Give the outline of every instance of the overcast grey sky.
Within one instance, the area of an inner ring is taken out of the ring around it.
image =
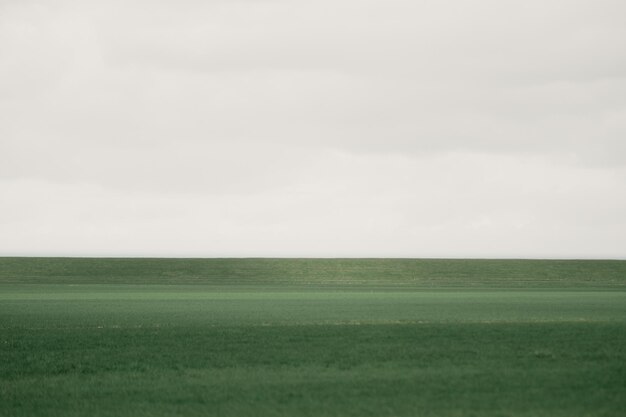
[[[267,0],[148,0],[56,1],[0,0],[0,255],[249,256],[551,257],[626,258],[626,3],[622,0]]]

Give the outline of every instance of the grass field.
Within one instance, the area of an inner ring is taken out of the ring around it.
[[[624,416],[626,408],[626,261],[356,260],[303,260],[231,259],[221,260],[0,258],[0,416],[449,416]]]

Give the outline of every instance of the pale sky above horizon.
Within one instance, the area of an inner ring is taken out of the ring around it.
[[[237,256],[626,258],[626,2],[619,0],[384,0],[175,0],[62,0],[56,1],[0,0],[0,255],[103,256]]]

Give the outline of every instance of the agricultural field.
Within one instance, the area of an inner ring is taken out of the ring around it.
[[[0,416],[521,416],[624,416],[626,408],[626,261],[443,260],[375,259],[162,259],[0,258]]]

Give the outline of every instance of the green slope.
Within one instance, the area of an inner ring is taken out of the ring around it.
[[[222,416],[253,417],[306,416],[555,417],[623,416],[626,408],[626,262],[618,261],[338,259],[99,259],[77,258],[0,258],[0,417],[86,416],[95,417]]]
[[[76,284],[80,283],[151,284],[264,285],[330,286],[376,286],[532,288],[626,288],[626,261],[612,260],[473,260],[451,259],[189,259],[113,258],[8,258],[0,258],[0,283],[55,283]]]

